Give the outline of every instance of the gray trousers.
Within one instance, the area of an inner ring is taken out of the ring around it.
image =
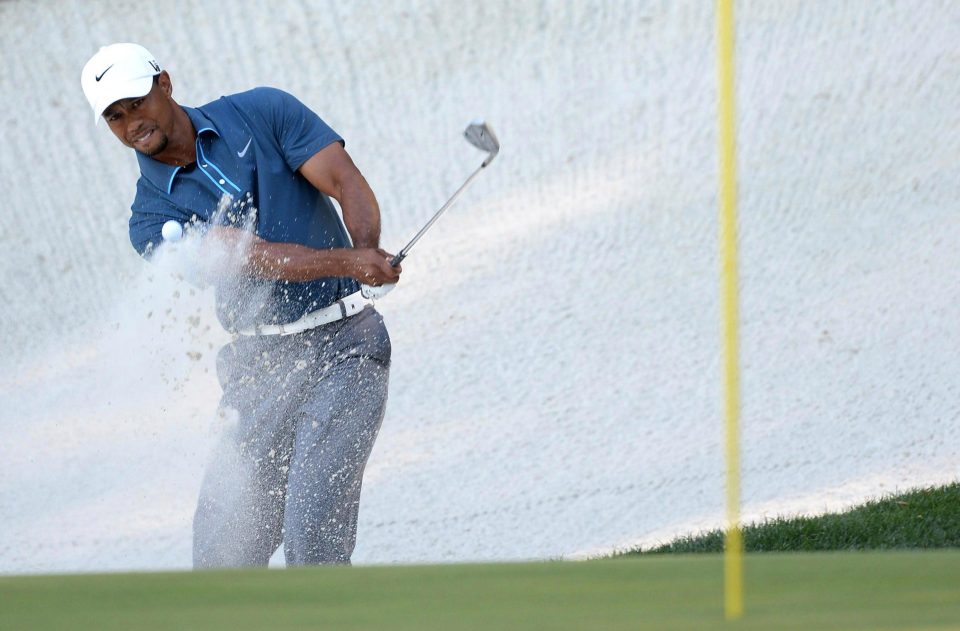
[[[236,425],[227,430],[205,473],[194,521],[194,566],[198,568],[266,565],[282,542],[287,565],[348,564],[355,544],[362,475],[384,415],[387,392],[391,347],[382,318],[371,306],[352,317],[291,336],[242,337],[222,348],[217,359],[218,376],[223,388],[222,413],[237,417]]]

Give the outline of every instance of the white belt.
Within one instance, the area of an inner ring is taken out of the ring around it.
[[[295,334],[355,315],[373,302],[363,297],[359,291],[337,301],[328,307],[307,314],[298,320],[287,324],[254,326],[236,331],[237,334],[245,336],[264,335],[286,335]]]

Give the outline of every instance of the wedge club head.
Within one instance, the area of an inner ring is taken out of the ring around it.
[[[471,144],[479,149],[488,153],[487,159],[483,162],[482,167],[489,165],[496,156],[500,148],[500,144],[495,134],[488,124],[482,120],[475,120],[469,124],[463,134]]]

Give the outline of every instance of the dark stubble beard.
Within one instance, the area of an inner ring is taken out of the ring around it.
[[[156,155],[164,150],[167,146],[169,142],[169,138],[165,133],[158,129],[154,132],[159,135],[159,141],[156,146],[148,151],[141,151],[137,149],[138,152],[149,157]]]

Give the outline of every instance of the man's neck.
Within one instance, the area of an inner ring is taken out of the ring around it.
[[[175,166],[186,166],[196,161],[196,140],[197,134],[192,122],[184,109],[177,104],[175,111],[175,121],[173,131],[169,137],[167,146],[164,150],[152,156],[153,159],[163,163]]]

